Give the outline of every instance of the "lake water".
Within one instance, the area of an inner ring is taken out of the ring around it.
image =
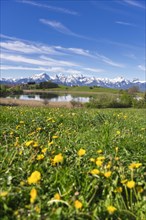
[[[37,94],[27,94],[17,95],[11,96],[11,98],[22,100],[31,100],[42,101],[46,100],[52,102],[66,102],[75,101],[82,102],[86,103],[84,102],[89,102],[90,97],[83,97],[75,95],[69,94],[63,94],[47,93],[41,93]],[[10,98],[10,97],[6,97],[9,98]]]

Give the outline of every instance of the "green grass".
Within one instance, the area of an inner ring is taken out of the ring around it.
[[[75,109],[12,107],[1,107],[1,111],[0,118],[1,122],[0,171],[0,219],[6,220],[13,219],[39,219],[56,220],[79,219],[106,220],[110,219],[135,220],[145,220],[146,212],[146,127],[145,115],[146,111],[142,109],[118,109],[114,110],[110,109],[101,110],[87,109]],[[34,171],[38,171],[41,175],[41,179],[35,179],[34,183],[29,184],[28,179],[30,177],[34,180],[31,175]],[[130,169],[129,167],[130,163],[135,163],[136,168]],[[79,157],[78,152],[82,149],[83,155]],[[75,201],[79,201],[79,206],[75,205]],[[109,213],[112,207],[114,207],[113,212]]]

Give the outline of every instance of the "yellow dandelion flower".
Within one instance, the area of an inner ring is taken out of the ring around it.
[[[16,128],[17,131],[20,127],[20,125],[17,125]]]
[[[20,183],[21,186],[24,186],[26,184],[24,183],[26,182],[22,181]]]
[[[84,155],[85,155],[86,151],[85,150],[81,148],[78,152],[79,153],[77,153],[79,157],[80,155],[80,157]]]
[[[0,193],[0,197],[5,197],[9,194],[8,193],[7,191],[3,191],[1,192]]]
[[[95,159],[93,158],[88,159],[92,162],[95,162]]]
[[[28,147],[32,145],[33,145],[34,141],[32,140],[28,141],[25,143],[26,148],[27,147]]]
[[[96,158],[98,159],[96,160],[105,160],[105,156],[100,156]]]
[[[132,163],[129,165],[129,169],[140,168],[138,167],[142,166],[142,163]]]
[[[97,175],[101,172],[97,169],[94,169],[89,172],[93,175]]]
[[[108,212],[111,216],[117,209],[113,206],[108,206],[107,209]]]
[[[35,130],[40,131],[43,129],[40,127],[39,127]]]
[[[32,188],[30,192],[30,202],[32,205],[35,201],[37,196],[37,190],[34,188]]]
[[[112,172],[110,171],[108,171],[104,173],[104,175],[107,179],[108,178],[111,176]]]
[[[117,147],[115,147],[116,154],[118,152],[119,148]]]
[[[56,135],[55,135],[51,137],[54,139],[56,139],[60,137]]]
[[[119,160],[119,157],[117,157],[113,158],[117,161]]]
[[[97,151],[98,154],[100,154],[104,152],[100,149],[98,150]]]
[[[48,146],[54,145],[52,144],[55,142],[52,141],[50,142],[48,142]]]
[[[61,198],[59,194],[60,193],[56,193],[54,196],[55,201],[56,200],[60,200]]]
[[[40,151],[45,154],[47,150],[47,148],[44,148]]]
[[[128,180],[126,179],[125,179],[121,180],[122,185],[123,184],[126,184]]]
[[[137,186],[136,189],[138,193],[142,193],[144,190],[141,186]]]
[[[110,169],[112,165],[112,162],[110,160],[106,166],[107,169]]]
[[[28,180],[28,184],[34,184],[38,182],[41,178],[41,173],[39,171],[35,171],[30,175],[32,176],[28,177],[27,182]]]
[[[122,191],[122,187],[117,187],[114,191],[114,192],[121,193]]]
[[[96,160],[96,165],[98,166],[102,166],[103,162],[102,160]]]
[[[131,181],[128,181],[126,185],[127,187],[131,189],[135,187],[135,183],[132,179]]]
[[[18,123],[23,124],[24,124],[24,121],[21,121]]]
[[[76,209],[81,209],[83,205],[82,204],[79,200],[75,200],[74,205]]]
[[[33,145],[33,147],[38,147],[39,146],[38,142],[34,142]]]
[[[122,133],[120,131],[116,131],[116,134],[119,135]]]
[[[45,157],[44,156],[43,154],[39,154],[38,156],[37,154],[37,160],[41,160]]]
[[[64,162],[63,161],[63,157],[61,153],[60,152],[57,156],[56,154],[53,160],[54,165],[55,164]]]

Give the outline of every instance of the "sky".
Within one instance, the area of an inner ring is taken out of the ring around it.
[[[1,27],[0,31],[1,41],[1,78],[17,78],[30,76],[44,72],[52,76],[58,74],[71,75],[75,74],[79,75],[92,76],[99,78],[107,78],[111,79],[119,77],[123,77],[130,80],[135,79],[146,80],[146,0],[98,0],[94,1],[90,0],[62,0],[58,1],[54,0],[0,0],[1,7],[0,9]]]

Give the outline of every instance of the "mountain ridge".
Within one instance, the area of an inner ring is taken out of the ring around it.
[[[14,85],[21,84],[26,84],[29,82],[33,82],[38,83],[50,80],[55,83],[64,85],[69,86],[97,86],[109,88],[122,89],[127,89],[131,87],[136,86],[142,91],[146,91],[146,81],[141,81],[137,79],[129,80],[122,77],[121,76],[113,79],[105,78],[99,78],[91,76],[91,77],[83,75],[79,75],[75,74],[76,75],[70,75],[66,76],[62,74],[57,74],[53,76],[50,76],[44,72],[42,73],[33,75],[30,77],[26,77],[15,79],[12,78],[12,79],[1,78],[0,80],[0,84],[16,84]]]

